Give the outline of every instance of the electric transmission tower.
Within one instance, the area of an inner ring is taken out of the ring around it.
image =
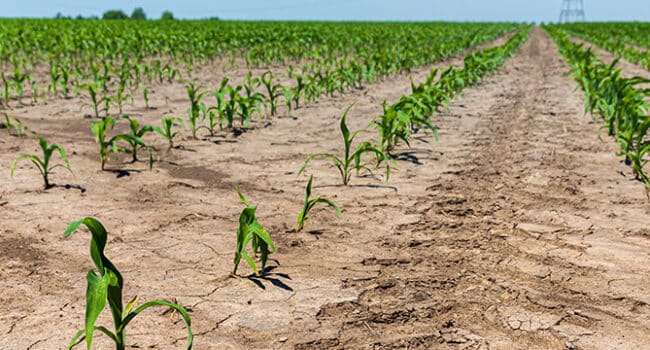
[[[562,10],[560,16],[559,22],[561,23],[581,21],[585,22],[585,16],[583,0],[563,0]]]

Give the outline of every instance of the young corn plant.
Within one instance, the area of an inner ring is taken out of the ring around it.
[[[145,102],[145,107],[148,109],[150,109],[149,102],[149,89],[145,86],[143,86],[142,89],[143,98]]]
[[[288,111],[288,112],[292,112],[293,91],[291,88],[283,87],[283,91],[282,91],[285,102],[285,105]]]
[[[132,106],[134,103],[134,99],[133,95],[127,92],[126,91],[126,84],[124,80],[122,80],[119,85],[115,97],[114,95],[114,99],[118,107],[119,114],[122,114],[125,103],[130,103]]]
[[[36,104],[37,102],[39,97],[42,98],[46,98],[47,94],[46,91],[40,92],[38,83],[36,79],[32,76],[31,75],[29,81],[31,86],[32,92],[31,96],[32,100],[32,104]]]
[[[108,107],[110,107],[110,97],[105,96],[100,98],[101,82],[96,82],[94,83],[89,83],[80,85],[80,89],[88,91],[91,101],[91,106],[94,112],[95,118],[99,118],[100,110],[100,106],[104,103],[104,111],[108,114]]]
[[[67,98],[69,95],[70,89],[69,84],[70,86],[70,80],[72,71],[70,67],[64,63],[62,61],[60,67],[62,79],[62,84],[61,84],[63,92],[63,96]]]
[[[252,118],[252,114],[256,112],[261,115],[262,105],[266,111],[266,104],[265,106],[266,98],[262,93],[256,92],[253,90],[261,84],[258,78],[251,79],[251,73],[249,73],[246,79],[246,82],[244,86],[245,96],[239,97],[239,115],[241,118],[241,125],[244,127],[248,127]]]
[[[193,82],[189,82],[186,86],[188,97],[190,101],[190,107],[187,112],[188,116],[188,120],[192,134],[192,136],[195,140],[197,138],[196,133],[200,126],[199,124],[201,120],[201,111],[205,110],[202,106],[201,100],[208,91],[200,91],[204,86],[196,86]]]
[[[311,210],[316,204],[321,203],[325,204],[335,210],[339,216],[342,216],[342,213],[339,207],[332,201],[326,198],[320,197],[315,198],[311,198],[313,175],[311,175],[306,188],[306,194],[304,202],[303,207],[299,213],[297,221],[297,227],[296,231],[299,232],[301,231],[305,223],[308,219],[308,215]]]
[[[107,135],[107,131],[112,130],[115,124],[115,120],[111,117],[107,117],[100,121],[93,123],[91,128],[97,142],[99,146],[99,151],[102,172],[105,168],[105,164],[108,159],[108,154],[110,150],[118,151],[113,146],[114,139],[106,140]]]
[[[239,106],[238,107],[238,114],[241,119],[241,127],[248,128],[254,112],[260,113],[260,106],[264,101],[263,95],[259,93],[256,93],[246,97],[240,96],[238,99]]]
[[[63,148],[56,144],[49,145],[47,141],[42,137],[36,134],[33,134],[38,138],[42,153],[42,158],[40,158],[36,155],[30,154],[22,154],[15,160],[11,167],[11,177],[13,177],[17,164],[22,160],[29,160],[35,165],[41,174],[44,184],[44,189],[48,189],[52,187],[52,185],[49,181],[49,176],[56,167],[63,167],[72,173],[67,155]],[[56,150],[59,154],[64,163],[65,164],[51,164],[52,156]]]
[[[52,59],[50,59],[49,66],[49,70],[51,83],[48,87],[48,89],[54,96],[55,97],[59,95],[58,89],[61,84],[61,74],[58,66],[53,63]]]
[[[387,108],[385,100],[383,106],[384,112],[378,120],[373,121],[374,126],[378,129],[381,139],[382,149],[389,154],[400,140],[410,147],[410,142],[413,138],[412,134],[414,129],[419,128],[425,128],[432,131],[437,141],[439,138],[437,129],[428,118],[433,112],[436,105],[435,100],[430,100],[430,95],[427,93],[417,93],[409,96],[404,96],[396,103]]]
[[[237,232],[237,240],[233,263],[234,263],[233,275],[236,275],[239,263],[243,257],[257,276],[260,276],[260,270],[252,258],[260,254],[261,270],[263,272],[266,266],[267,261],[270,254],[275,251],[275,245],[268,233],[258,221],[256,217],[256,212],[257,206],[251,206],[250,204],[242,194],[238,186],[235,189],[241,201],[245,206],[239,218],[239,226]],[[246,250],[250,241],[253,257],[250,256]]]
[[[296,84],[295,86],[291,88],[291,95],[293,99],[293,105],[294,109],[298,109],[299,108],[299,104],[301,97],[303,97],[305,91],[306,85],[304,77],[300,74],[296,74],[295,76],[296,80]]]
[[[91,349],[95,331],[102,332],[114,341],[116,350],[124,350],[126,346],[126,330],[131,321],[144,310],[156,306],[168,307],[178,312],[183,318],[187,327],[188,336],[186,349],[192,349],[193,338],[190,315],[182,305],[163,300],[153,300],[136,307],[138,299],[137,294],[125,307],[122,300],[124,279],[119,271],[111,261],[103,254],[108,238],[108,233],[100,221],[91,217],[86,217],[80,220],[70,223],[64,233],[65,238],[78,231],[81,225],[86,226],[91,234],[90,255],[96,268],[88,271],[87,278],[85,324],[84,328],[78,331],[72,338],[67,349],[71,349],[85,340],[87,349]],[[96,325],[97,320],[105,308],[108,303],[113,320],[114,330],[110,330],[106,327]]]
[[[19,67],[15,67],[14,70],[14,74],[12,78],[13,82],[16,92],[18,100],[19,101],[21,101],[24,93],[25,86],[25,82],[29,81],[31,77],[29,74],[23,73],[21,71]]]
[[[203,112],[208,122],[208,126],[201,126],[209,131],[211,137],[214,137],[217,126],[221,129],[223,128],[222,123],[226,112],[226,108],[228,108],[227,103],[225,99],[226,94],[228,94],[231,88],[228,84],[229,79],[227,78],[222,79],[220,87],[216,90],[212,91],[212,94],[215,98],[217,102],[217,105],[206,109],[207,108],[203,107]]]
[[[278,98],[284,95],[284,91],[287,89],[281,84],[274,84],[273,81],[274,77],[271,71],[268,71],[261,75],[261,81],[265,88],[268,96],[267,100],[268,100],[270,107],[270,111],[272,117],[277,113],[277,108]]]
[[[240,104],[239,101],[241,97],[238,92],[243,88],[239,85],[235,88],[228,86],[226,91],[229,97],[229,99],[224,103],[223,108],[218,111],[221,113],[220,118],[220,124],[222,125],[224,121],[227,129],[232,129],[235,116],[239,113],[239,108]]]
[[[105,118],[97,122],[92,123],[92,131],[99,146],[99,151],[101,166],[101,171],[105,170],[105,164],[108,159],[109,152],[112,152],[116,154],[123,152],[129,152],[129,150],[123,147],[119,147],[118,143],[120,140],[129,144],[146,148],[148,145],[139,137],[127,134],[118,134],[107,140],[107,132],[113,129],[116,121],[111,117],[105,117]],[[152,164],[150,159],[150,169]]]
[[[162,128],[156,126],[153,130],[168,141],[170,150],[174,147],[173,141],[175,137],[179,135],[179,132],[175,130],[177,126],[176,123],[183,124],[183,119],[177,117],[171,116],[167,116],[162,119]]]
[[[154,132],[154,128],[149,125],[145,125],[141,127],[137,119],[127,116],[121,117],[129,122],[129,124],[132,137],[126,140],[125,141],[131,146],[132,162],[138,162],[137,153],[140,148],[146,148],[148,152],[149,158],[149,166],[151,170],[153,162],[152,151],[152,147],[144,142],[142,139],[146,134]]]
[[[5,126],[10,134],[11,134],[11,130],[13,127],[15,136],[20,137],[26,136],[25,135],[25,127],[21,120],[16,117],[11,117],[7,115],[5,115]]]
[[[361,161],[364,154],[371,154],[375,156],[376,164],[377,167],[384,163],[386,164],[386,180],[389,180],[391,167],[390,162],[390,157],[383,151],[369,141],[363,142],[354,149],[352,149],[352,143],[360,131],[357,131],[351,134],[346,124],[347,115],[354,104],[351,104],[345,111],[341,119],[340,128],[343,137],[344,145],[344,153],[342,158],[330,153],[318,153],[310,155],[305,161],[301,169],[299,170],[298,175],[302,174],[306,169],[308,165],[313,159],[320,158],[326,158],[330,160],[339,172],[343,185],[347,186],[350,180],[353,170],[359,173],[361,169],[368,169],[368,164]]]

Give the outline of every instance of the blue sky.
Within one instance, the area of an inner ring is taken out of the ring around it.
[[[141,0],[137,1],[119,0],[108,1],[84,0],[1,0],[0,5],[0,17],[52,17],[58,12],[68,15],[100,15],[106,10],[119,8],[130,14],[131,10],[136,7],[143,7],[149,17],[158,17],[164,9],[169,9],[179,18],[196,18],[216,16],[226,19],[349,20],[425,20],[468,21],[556,21],[559,15],[562,1],[558,0],[411,0],[239,0],[232,1],[214,0]],[[608,20],[629,20],[650,21],[650,5],[647,0],[584,0],[587,20],[603,21]]]

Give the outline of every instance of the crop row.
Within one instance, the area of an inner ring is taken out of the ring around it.
[[[629,61],[642,66],[646,69],[650,71],[650,28],[648,24],[640,23],[617,23],[597,24],[575,23],[562,25],[561,28],[569,33],[592,43]]]
[[[466,56],[464,62],[464,67],[458,68],[452,66],[440,73],[438,69],[433,69],[425,82],[417,85],[411,84],[412,93],[403,97],[388,107],[384,100],[384,113],[373,123],[379,132],[382,150],[390,152],[400,140],[410,146],[413,131],[417,129],[431,130],[437,136],[437,129],[430,119],[436,110],[446,104],[466,87],[480,82],[486,75],[491,73],[498,68],[525,42],[532,27],[527,26],[514,35],[503,45],[474,52]]]
[[[232,61],[243,58],[249,67],[291,63],[304,65],[298,70],[305,80],[344,80],[347,84],[373,81],[385,75],[408,71],[496,37],[517,27],[512,24],[453,24],[447,23],[417,24],[264,23],[250,22],[180,22],[171,24],[158,22],[137,23],[104,21],[26,20],[0,20],[0,70],[2,102],[5,107],[14,99],[21,101],[28,91],[33,102],[45,98],[78,96],[82,91],[92,99],[103,100],[109,107],[132,102],[137,90],[147,99],[147,85],[202,79],[200,65],[214,66],[215,60]],[[290,76],[297,70],[290,68]]]
[[[572,75],[586,95],[585,112],[590,112],[594,119],[602,121],[607,134],[615,138],[619,145],[618,155],[625,157],[626,164],[631,166],[637,179],[643,181],[650,190],[650,178],[646,169],[650,159],[650,116],[648,115],[650,90],[639,86],[650,83],[649,79],[641,77],[623,78],[621,69],[616,67],[618,59],[610,64],[606,64],[595,54],[591,48],[585,49],[582,44],[574,43],[564,29],[558,26],[547,26],[543,28],[553,37],[561,52],[571,67]]]

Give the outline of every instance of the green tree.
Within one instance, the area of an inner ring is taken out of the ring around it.
[[[108,10],[110,11],[106,11],[103,15],[102,18],[106,20],[115,19],[125,19],[130,18],[121,10]]]
[[[139,7],[134,9],[131,15],[131,19],[138,20],[146,20],[147,18],[143,8]]]
[[[174,20],[174,16],[172,12],[168,10],[167,10],[163,12],[160,19],[163,20]]]

